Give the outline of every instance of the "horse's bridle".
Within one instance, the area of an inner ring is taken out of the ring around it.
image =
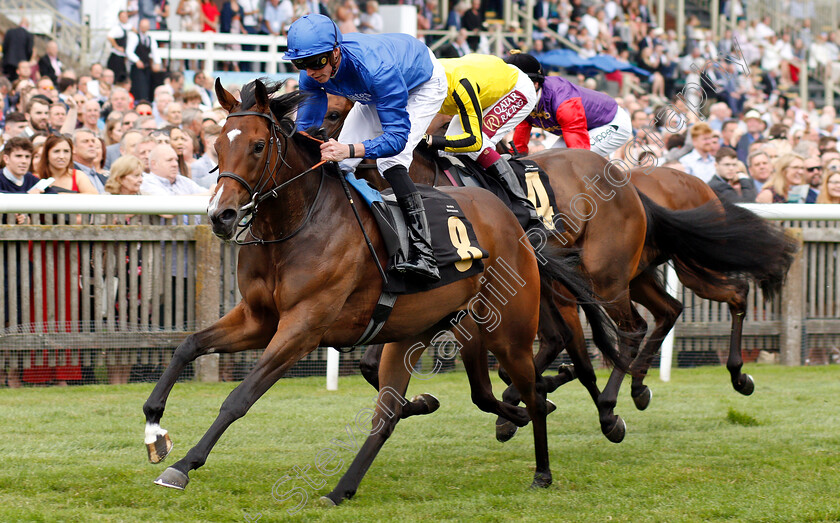
[[[228,115],[227,118],[246,116],[257,116],[267,119],[269,123],[271,134],[268,145],[267,157],[261,175],[253,189],[245,178],[237,174],[229,171],[221,171],[217,178],[217,182],[223,178],[231,178],[243,186],[249,194],[250,202],[241,208],[249,218],[246,223],[239,225],[240,230],[234,238],[234,242],[241,245],[275,243],[285,241],[296,235],[309,222],[322,188],[324,172],[321,167],[327,162],[321,161],[311,167],[280,184],[276,183],[275,176],[279,170],[281,164],[291,168],[286,159],[288,152],[288,147],[280,147],[280,135],[284,137],[284,145],[288,145],[288,142],[295,133],[293,121],[284,119],[282,123],[271,113],[264,113],[256,111],[238,111]],[[321,168],[321,182],[313,202],[300,226],[291,233],[279,239],[264,240],[256,236],[251,229],[252,224],[260,203],[269,198],[276,198],[279,190],[307,174]],[[276,148],[279,160],[275,162],[275,167],[269,172],[272,157],[271,152],[272,145]],[[238,238],[247,230],[254,241],[243,241]],[[266,187],[270,182],[275,184],[271,189],[266,191]],[[288,123],[288,129],[284,129],[283,123]]]

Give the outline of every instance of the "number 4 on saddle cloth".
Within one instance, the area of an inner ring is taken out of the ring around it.
[[[511,198],[506,188],[495,178],[489,175],[474,161],[464,156],[441,155],[435,158],[446,176],[454,186],[480,187],[491,191],[513,211],[523,229],[527,230],[536,224],[530,222],[529,211],[515,198]],[[542,220],[542,226],[549,230],[555,230],[554,216],[557,206],[554,192],[549,182],[548,176],[535,162],[518,158],[512,158],[508,161],[521,186]]]
[[[356,179],[354,175],[348,173],[345,178],[360,194],[370,207],[377,222],[388,253],[387,280],[383,292],[394,294],[410,294],[430,290],[474,275],[484,270],[482,259],[489,255],[478,243],[472,226],[455,200],[449,196],[427,185],[417,185],[423,201],[431,233],[432,244],[441,279],[432,283],[418,281],[394,269],[395,260],[407,253],[409,242],[404,218],[391,189],[386,190],[381,193],[374,189],[364,180]]]

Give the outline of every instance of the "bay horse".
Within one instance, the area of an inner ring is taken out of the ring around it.
[[[230,113],[215,146],[218,153],[220,176],[207,211],[215,234],[227,240],[246,230],[247,244],[240,250],[237,273],[242,300],[215,324],[184,339],[145,404],[147,450],[151,461],[161,462],[172,448],[171,439],[160,423],[169,393],[185,365],[200,355],[266,347],[254,368],[223,402],[218,417],[197,444],[156,479],[155,484],[180,489],[187,487],[189,472],[201,467],[225,430],[245,413],[292,365],[319,346],[352,346],[362,335],[384,286],[361,231],[363,224],[378,260],[385,262],[384,245],[369,208],[358,208],[358,224],[336,164],[320,162],[319,140],[297,131],[289,115],[306,96],[298,92],[271,98],[281,86],[256,80],[243,87],[240,103],[217,80],[215,88],[220,105]],[[454,315],[461,321],[453,334],[468,355],[490,351],[502,362],[522,395],[526,408],[507,405],[474,389],[473,401],[482,409],[513,420],[521,427],[532,420],[536,460],[533,487],[547,487],[551,482],[546,431],[546,403],[539,374],[535,371],[531,345],[536,333],[542,278],[588,285],[565,259],[552,255],[550,250],[538,253],[529,242],[520,240],[525,235],[512,212],[489,192],[479,189],[443,188],[456,201],[472,224],[479,243],[489,254],[480,274],[422,293],[399,296],[388,321],[373,341],[388,344],[383,350],[377,371],[380,390],[370,433],[351,465],[326,499],[334,505],[353,496],[370,465],[402,417],[433,412],[434,400],[424,395],[407,402],[404,398],[412,369],[426,345]],[[505,295],[504,308],[493,325],[487,325],[487,304],[479,298],[498,294],[492,272],[501,270],[504,263],[521,279],[521,289]]]
[[[631,395],[639,411],[647,408],[652,394],[644,384],[644,379],[665,337],[674,326],[683,309],[682,303],[667,292],[655,271],[655,267],[666,260],[668,251],[675,250],[683,254],[670,256],[681,283],[701,298],[726,303],[730,309],[731,326],[726,367],[734,390],[747,396],[754,392],[755,385],[752,377],[742,372],[743,360],[741,348],[744,319],[746,315],[749,281],[754,281],[762,291],[763,300],[769,301],[780,292],[796,249],[796,243],[779,228],[770,224],[748,211],[726,202],[722,202],[708,185],[698,178],[679,170],[665,167],[639,167],[631,171],[631,182],[640,192],[663,208],[678,211],[687,211],[703,207],[718,208],[723,216],[718,231],[710,230],[710,237],[717,245],[715,252],[717,271],[692,263],[690,252],[670,246],[662,250],[663,239],[646,242],[646,258],[654,260],[630,282],[630,293],[632,300],[648,309],[654,317],[655,327],[628,369],[632,377]],[[548,330],[547,335],[541,335],[540,348],[536,359],[538,371],[543,371],[564,349],[575,348]],[[574,378],[574,370],[562,369],[563,373],[554,380],[547,380],[547,391]],[[505,401],[517,404],[517,394],[512,387],[504,396]],[[683,218],[683,227],[690,227],[691,213],[687,219]],[[751,257],[756,261],[751,264],[745,257]],[[731,268],[731,272],[720,272],[724,268]],[[676,234],[673,239],[678,241],[681,235]]]
[[[749,279],[759,282],[767,300],[780,290],[795,251],[795,243],[781,231],[749,212],[720,202],[712,190],[699,179],[673,169],[648,167],[631,169],[627,189],[638,194],[646,220],[641,220],[633,214],[639,207],[623,204],[625,200],[610,198],[609,209],[619,214],[624,213],[628,220],[625,225],[607,221],[607,228],[626,233],[629,227],[645,222],[644,239],[638,265],[630,271],[618,264],[586,264],[588,260],[601,258],[607,245],[617,250],[637,247],[637,243],[615,235],[602,236],[579,234],[573,239],[583,252],[583,267],[593,279],[595,291],[612,305],[606,309],[626,334],[620,350],[634,359],[629,370],[632,377],[631,396],[639,411],[647,408],[653,395],[643,381],[655,355],[682,310],[682,304],[667,293],[655,275],[654,268],[671,259],[684,285],[703,298],[726,302],[732,314],[729,357],[727,363],[734,389],[747,396],[754,391],[754,380],[742,371],[741,336]],[[620,368],[614,369],[603,393],[599,393],[585,346],[575,341],[583,331],[572,315],[574,308],[568,301],[553,299],[541,307],[540,334],[541,345],[535,360],[539,373],[547,369],[562,349],[566,348],[574,365],[574,370],[562,368],[558,376],[545,379],[548,393],[577,376],[590,393],[598,408],[602,431],[611,441],[618,442],[624,437],[623,422],[612,413],[624,374]],[[575,179],[600,196],[605,189],[591,182],[602,174],[612,180],[607,168],[585,166],[586,153],[553,149],[529,157],[547,172],[559,206],[569,202],[562,194],[575,196]],[[445,186],[451,183],[428,157],[416,163],[410,173],[414,181]],[[328,134],[335,136],[352,104],[349,100],[331,96],[324,124]],[[626,296],[649,309],[655,320],[655,327],[643,349],[637,349],[648,327]],[[362,372],[372,384],[379,347],[373,346],[362,360]],[[500,418],[497,422],[497,438],[504,440],[511,438],[517,427]],[[516,403],[519,397],[514,387],[509,387],[503,396],[506,402]],[[598,212],[586,221],[586,227],[602,221],[604,213]],[[383,183],[375,171],[364,176],[375,185]],[[609,192],[622,193],[622,187],[613,184],[605,188]],[[695,210],[683,216],[667,212]],[[500,368],[500,376],[510,385],[510,380]],[[565,155],[566,163],[551,160]],[[612,281],[615,286],[603,286],[604,281]],[[568,215],[562,207],[557,214]],[[628,258],[616,256],[617,263]],[[563,316],[565,326],[556,320]],[[424,156],[416,153],[415,160]]]

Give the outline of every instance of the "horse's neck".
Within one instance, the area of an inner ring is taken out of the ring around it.
[[[261,203],[253,226],[255,235],[266,240],[286,237],[301,227],[314,211],[313,206],[334,205],[326,200],[335,199],[335,195],[324,189],[321,184],[327,185],[329,177],[324,171],[327,167],[322,166],[304,175],[277,191],[276,197],[268,199]],[[284,157],[291,167],[289,176],[284,178],[288,180],[303,173],[317,164],[317,160],[298,146]],[[286,146],[291,146],[294,139],[290,139]]]

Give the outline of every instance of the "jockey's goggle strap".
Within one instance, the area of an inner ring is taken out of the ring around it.
[[[329,55],[333,52],[328,50],[328,52],[308,57],[292,60],[293,65],[299,70],[319,70],[324,68],[329,62]]]

